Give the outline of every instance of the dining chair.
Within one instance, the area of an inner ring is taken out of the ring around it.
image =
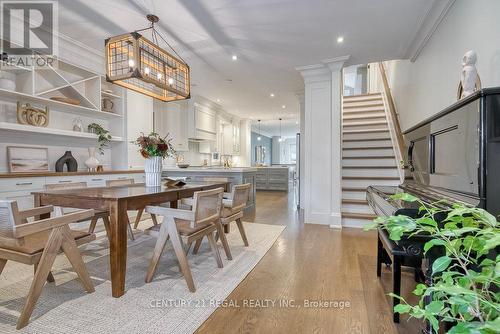
[[[223,226],[229,225],[232,222],[236,222],[238,228],[242,239],[245,246],[248,247],[249,245],[248,241],[241,218],[243,217],[243,210],[245,209],[250,193],[251,183],[234,185],[230,193],[224,193],[223,204],[220,221]],[[218,231],[216,235],[216,242],[220,236],[222,244],[227,243],[224,233]],[[198,240],[195,245],[193,250],[193,254],[197,253],[202,243]]]
[[[95,215],[92,218],[89,226],[88,233],[94,234],[95,229],[96,225],[99,219],[102,219],[107,234],[109,237],[109,230],[110,226],[109,217],[109,211],[95,211]],[[45,187],[46,190],[55,190],[70,189],[87,188],[87,182],[68,182],[66,183],[46,184]],[[54,207],[54,213],[57,215],[63,215],[68,213],[68,208]]]
[[[94,292],[94,287],[77,246],[95,240],[95,235],[84,231],[71,230],[68,224],[88,219],[94,216],[94,210],[82,210],[64,215],[35,221],[27,222],[29,218],[53,212],[53,206],[44,206],[19,212],[16,201],[0,200],[0,275],[8,260],[35,266],[35,274],[24,306],[17,323],[17,329],[21,329],[27,325],[40,294],[50,272],[57,254],[62,250],[65,254],[81,281],[85,289],[89,293]]]
[[[191,292],[196,290],[187,259],[187,253],[191,244],[196,241],[201,239],[206,236],[208,239],[219,269],[223,267],[222,260],[214,238],[214,233],[218,231],[217,222],[219,222],[222,206],[223,192],[223,188],[217,188],[217,189],[195,192],[193,197],[194,201],[191,210],[186,210],[169,208],[158,206],[147,206],[144,211],[163,216],[162,223],[147,230],[150,234],[157,234],[157,240],[147,273],[145,281],[148,283],[152,281],[162,253],[168,239],[171,239],[174,251],[178,260],[181,271]]]
[[[120,179],[116,180],[109,180],[105,182],[108,187],[121,186],[133,184],[135,183],[135,179]],[[140,222],[144,209],[139,209],[137,212],[136,217],[134,223],[134,229],[137,229],[138,225]],[[152,214],[151,213],[151,218],[153,222],[154,225],[158,225],[156,215]],[[132,229],[129,222],[129,227],[128,229],[131,236],[131,239],[134,240]]]

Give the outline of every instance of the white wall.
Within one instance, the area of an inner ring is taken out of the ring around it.
[[[477,68],[482,82],[482,87],[500,86],[500,0],[457,0],[451,8],[414,63],[407,60],[388,62],[388,78],[395,101],[397,110],[400,115],[401,125],[404,130],[431,116],[455,102],[458,84],[460,79],[461,63],[462,57],[465,52],[473,48],[478,54]]]

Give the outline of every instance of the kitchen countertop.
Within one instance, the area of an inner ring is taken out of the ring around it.
[[[170,167],[164,167],[162,172],[170,172],[168,171],[177,172],[186,172],[193,173],[191,172],[204,173],[235,173],[252,172],[256,172],[258,168],[250,167],[234,167],[226,169],[222,167],[190,167],[186,168]]]

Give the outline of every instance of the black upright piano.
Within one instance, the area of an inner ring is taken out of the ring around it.
[[[397,187],[383,186],[370,186],[367,190],[367,201],[377,216],[418,213],[415,204],[392,200],[390,196],[397,193],[404,192],[417,196],[425,202],[432,203],[445,198],[452,202],[458,201],[484,209],[496,216],[500,215],[500,87],[482,89],[455,103],[434,116],[407,130],[404,134],[406,148],[405,159],[406,174],[405,181]],[[382,241],[392,243],[393,251],[402,255],[403,265],[416,266],[423,258],[423,246],[429,237],[424,236],[404,237],[398,242],[390,241],[385,230],[379,230],[379,249]],[[430,285],[432,261],[440,255],[429,251],[424,260],[424,270],[426,282]],[[427,328],[427,333],[432,330]]]

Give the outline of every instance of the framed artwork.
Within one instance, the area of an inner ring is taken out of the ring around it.
[[[45,172],[49,171],[48,154],[48,149],[41,147],[31,147],[11,146],[7,146],[7,157],[9,168],[9,172],[13,173],[34,172]]]

